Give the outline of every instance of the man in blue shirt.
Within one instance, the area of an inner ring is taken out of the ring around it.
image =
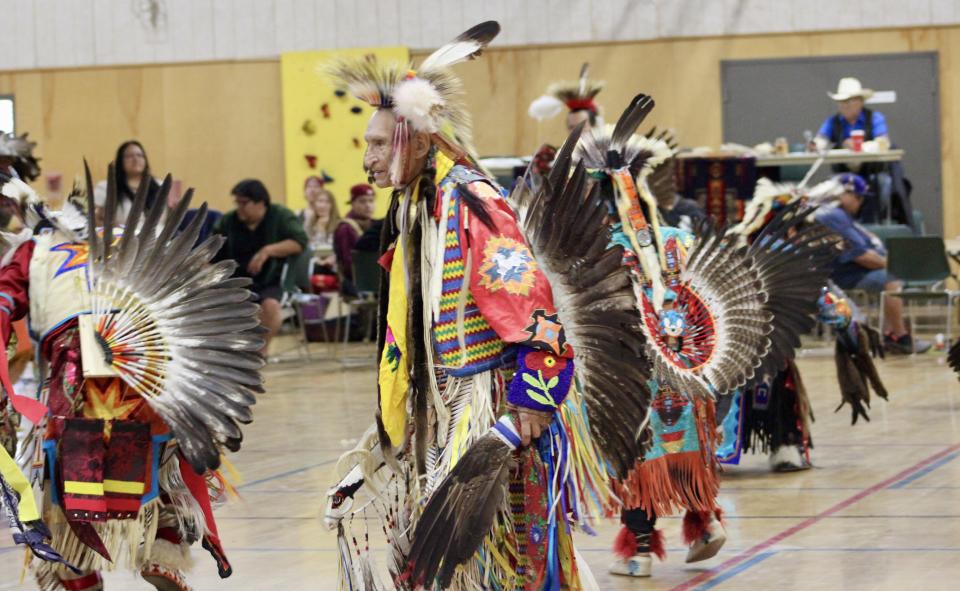
[[[873,293],[885,292],[894,293],[902,289],[902,284],[886,272],[886,251],[880,239],[862,227],[854,220],[868,191],[868,186],[862,177],[851,173],[844,173],[838,179],[846,191],[841,195],[838,207],[820,209],[817,214],[817,220],[841,236],[843,240],[843,251],[836,260],[831,278],[841,289],[858,289]],[[903,321],[902,300],[896,297],[885,297],[884,317],[885,346],[890,352],[910,354],[913,350],[914,345]],[[918,353],[926,351],[930,347],[929,343],[918,341],[915,348]]]
[[[885,118],[882,113],[865,108],[865,101],[873,95],[873,89],[863,88],[858,78],[842,78],[835,93],[826,93],[837,103],[838,113],[827,118],[821,126],[815,140],[819,149],[826,147],[843,148],[852,148],[850,133],[855,130],[864,130],[864,141],[871,141],[884,136],[890,138]]]

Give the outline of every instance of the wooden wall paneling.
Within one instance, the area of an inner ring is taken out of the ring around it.
[[[233,208],[229,190],[243,178],[258,178],[264,182],[274,199],[282,203],[285,198],[280,96],[279,64],[272,61],[175,66],[161,68],[166,89],[162,114],[166,146],[170,147],[166,154],[165,167],[185,182],[183,187],[192,186],[196,188],[198,197],[223,211]]]

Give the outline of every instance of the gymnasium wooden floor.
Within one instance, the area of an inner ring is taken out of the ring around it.
[[[685,565],[679,537],[679,519],[662,519],[670,552],[667,562],[655,564],[653,579],[627,580],[607,575],[608,549],[617,528],[612,521],[594,538],[583,536],[577,540],[602,589],[620,590],[795,589],[845,589],[850,590],[957,589],[960,566],[960,383],[944,362],[944,355],[932,353],[912,358],[888,358],[879,368],[892,394],[890,402],[874,401],[870,423],[850,427],[847,411],[832,413],[839,399],[831,355],[824,349],[803,354],[800,364],[815,410],[813,470],[785,475],[769,473],[765,457],[754,456],[724,473],[721,500],[728,524],[729,541],[718,557],[696,565]],[[360,362],[343,365],[328,361],[272,364],[266,371],[268,391],[256,408],[256,420],[247,430],[244,449],[232,459],[245,478],[240,488],[243,500],[218,510],[222,538],[236,570],[232,578],[220,582],[212,561],[203,551],[195,551],[196,566],[190,580],[195,590],[324,590],[336,588],[335,536],[325,530],[320,515],[335,461],[372,420],[374,373],[361,358],[371,355],[369,346],[360,346],[345,353]],[[6,531],[0,533],[0,589],[33,588],[17,585],[24,554],[11,548]],[[107,576],[107,589],[138,590],[151,588],[125,572]],[[314,357],[324,354],[319,345]]]

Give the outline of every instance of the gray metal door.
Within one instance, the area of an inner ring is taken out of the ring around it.
[[[920,52],[855,56],[723,61],[721,65],[723,100],[723,141],[751,145],[785,136],[791,144],[803,142],[803,130],[816,132],[827,116],[836,113],[836,107],[825,91],[834,91],[840,78],[850,76],[859,78],[864,86],[879,91],[896,91],[896,102],[867,105],[873,110],[882,112],[886,117],[892,143],[905,150],[904,167],[906,177],[913,183],[912,205],[922,212],[928,233],[942,234],[941,144],[940,140],[938,78],[938,57],[936,52]],[[817,178],[826,177],[822,171]]]

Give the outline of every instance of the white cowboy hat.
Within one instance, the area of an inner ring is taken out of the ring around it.
[[[839,81],[836,93],[827,92],[828,96],[835,101],[843,101],[855,97],[860,97],[865,100],[870,98],[875,92],[871,89],[862,87],[861,83],[858,78],[846,77]]]

